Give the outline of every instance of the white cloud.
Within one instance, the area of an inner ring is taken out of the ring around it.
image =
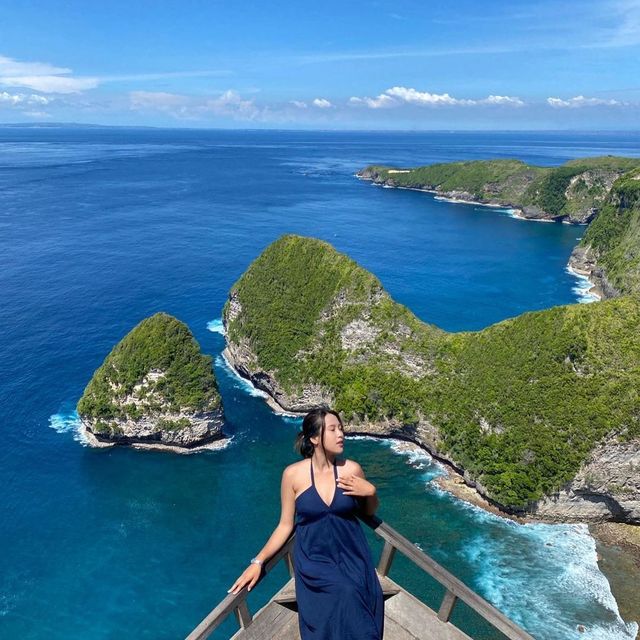
[[[204,106],[204,111],[210,111],[217,115],[231,115],[239,117],[243,119],[252,119],[257,115],[259,111],[252,100],[244,99],[234,90],[228,90],[216,98],[207,100]]]
[[[294,100],[290,103],[294,106],[300,109],[304,109],[308,108],[308,104],[302,101]]]
[[[71,70],[67,68],[57,67],[47,63],[33,62],[22,62],[0,55],[0,76],[38,76],[61,75],[70,74]]]
[[[7,104],[15,105],[23,102],[24,98],[24,94],[10,94],[7,92],[0,92],[0,103]]]
[[[551,107],[558,108],[578,108],[588,106],[618,106],[624,104],[620,102],[612,99],[609,100],[596,98],[588,98],[581,95],[565,100],[555,97],[549,97],[546,101]]]
[[[370,108],[375,109],[397,106],[397,102],[390,96],[385,94],[381,94],[375,98],[367,97],[362,98],[356,97],[351,97],[348,103],[358,105],[363,104]]]
[[[323,98],[315,98],[312,102],[313,105],[319,108],[324,109],[330,108],[333,106],[331,102]]]
[[[464,104],[470,102],[465,100],[459,100],[452,97],[447,93],[441,94],[434,94],[427,92],[420,92],[413,88],[409,88],[397,86],[385,91],[385,94],[399,99],[407,103],[423,105],[449,105]]]
[[[452,96],[448,93],[438,94],[419,91],[413,88],[396,86],[386,90],[375,98],[354,96],[349,99],[349,105],[363,105],[375,109],[397,106],[404,104],[409,104],[423,106],[460,106],[493,105],[519,107],[525,104],[520,98],[510,96],[490,95],[486,98],[478,100],[472,99],[459,99]]]
[[[62,94],[79,93],[84,90],[96,88],[99,83],[99,78],[61,76],[51,75],[43,75],[41,76],[17,76],[13,77],[5,76],[0,76],[0,84],[5,86],[16,87],[22,87],[45,93],[57,93]]]
[[[506,96],[494,95],[490,95],[483,100],[478,101],[483,104],[497,105],[514,106],[518,107],[526,105],[519,97]]]
[[[71,69],[38,62],[21,62],[5,56],[0,56],[0,85],[8,87],[21,87],[45,93],[64,94],[71,94],[78,93],[95,88],[104,83],[139,81],[150,81],[174,78],[183,78],[231,75],[229,70],[186,71],[110,76],[74,76]]]
[[[42,105],[46,105],[50,103],[52,99],[42,96],[34,94],[29,95],[25,94],[11,94],[5,91],[0,92],[0,104],[18,105],[19,104]]]
[[[73,77],[71,69],[55,66],[48,63],[34,62],[21,62],[5,56],[0,56],[0,85],[8,87],[16,87],[25,88],[46,93],[54,93],[63,94],[78,93],[85,90],[95,88],[100,82],[98,78],[90,77]]]

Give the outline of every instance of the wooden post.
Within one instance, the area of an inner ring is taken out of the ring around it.
[[[286,554],[284,558],[290,577],[294,577],[294,572],[293,555],[291,551],[287,553]]]
[[[444,622],[448,622],[457,599],[456,595],[452,591],[447,590],[444,597],[439,610],[438,615],[439,619]]]
[[[385,541],[384,545],[377,568],[378,572],[382,576],[387,576],[389,572],[390,567],[394,558],[396,549],[389,541]]]
[[[241,629],[245,629],[250,625],[252,621],[252,617],[250,613],[247,605],[246,600],[242,600],[237,606],[234,610],[235,615],[239,625]]]

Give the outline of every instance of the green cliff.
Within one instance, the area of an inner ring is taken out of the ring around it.
[[[322,241],[287,235],[266,248],[233,287],[224,310],[228,344],[226,355],[237,370],[263,389],[285,410],[303,411],[323,401],[337,407],[357,432],[408,437],[460,468],[483,493],[507,508],[520,509],[558,490],[573,479],[596,446],[607,440],[625,444],[640,436],[640,301],[628,296],[591,304],[562,306],[509,319],[477,332],[449,333],[419,320],[405,307],[393,301],[374,276]]]
[[[595,279],[600,280],[600,286],[608,295],[629,294],[640,295],[640,170],[636,169],[628,172],[618,179],[613,185],[606,202],[597,216],[590,225],[572,256],[572,262],[577,268],[589,271]]]
[[[524,217],[535,219],[551,219],[582,223],[590,221],[605,201],[614,181],[626,172],[640,165],[640,159],[607,156],[596,158],[587,158],[570,161],[559,167],[538,167],[515,160],[487,160],[447,163],[407,169],[371,165],[358,173],[359,177],[388,186],[431,190],[445,197],[517,208]]]
[[[180,447],[189,447],[221,436],[222,412],[221,399],[212,369],[211,357],[202,354],[198,344],[185,324],[165,313],[157,313],[141,322],[118,343],[94,374],[78,404],[78,412],[86,428],[99,440],[124,443],[151,442]]]

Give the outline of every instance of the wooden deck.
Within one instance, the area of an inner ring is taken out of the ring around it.
[[[379,576],[385,601],[385,621],[384,640],[423,640],[427,638],[446,640],[471,640],[469,637],[450,623],[439,620],[436,613],[386,576]],[[294,580],[292,578],[254,617],[252,624],[236,633],[231,640],[300,640]]]
[[[457,600],[461,600],[511,640],[535,640],[530,635],[383,521],[376,518],[362,516],[361,520],[373,529],[385,542],[377,569],[385,600],[385,621],[384,640],[473,640],[449,620]],[[249,612],[246,601],[247,591],[246,587],[238,593],[227,595],[188,636],[186,640],[205,640],[230,613],[234,613],[241,629],[230,640],[300,640],[294,581],[292,577],[271,599],[267,604],[254,615]],[[397,550],[444,586],[445,594],[437,613],[387,576]],[[264,565],[265,576],[281,559],[287,564],[291,577],[293,573],[293,535],[278,553]]]

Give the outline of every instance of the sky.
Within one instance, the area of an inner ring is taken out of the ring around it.
[[[45,1],[1,0],[0,11],[0,123],[70,122],[115,125],[211,128],[474,130],[537,129],[640,130],[640,0],[540,0],[536,2],[491,0],[293,1],[208,0],[101,2],[67,0]]]

